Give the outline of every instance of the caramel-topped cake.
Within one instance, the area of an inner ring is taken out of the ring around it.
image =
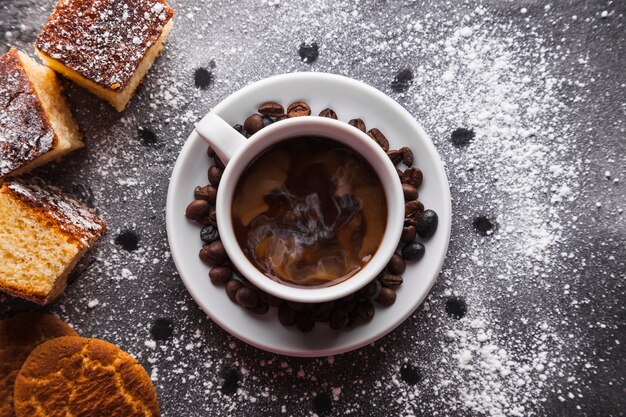
[[[21,179],[9,178],[0,186],[0,266],[0,290],[43,304],[51,302],[62,293],[65,288],[68,274],[84,254],[100,237],[105,231],[107,225],[96,212],[70,197],[57,188],[48,185],[38,178],[30,177]]]
[[[163,48],[163,44],[172,28],[174,10],[163,0],[60,0],[37,38],[35,45],[47,65],[95,94],[108,101],[119,111],[123,111],[136,89]]]
[[[83,146],[82,137],[76,123],[62,94],[62,88],[53,71],[46,67],[37,63],[21,52],[11,49],[8,53],[0,57],[0,178],[10,174],[20,174],[78,148]]]

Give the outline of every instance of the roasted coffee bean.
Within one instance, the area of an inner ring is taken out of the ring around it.
[[[258,107],[258,112],[265,116],[276,117],[283,115],[285,113],[284,108],[281,104],[274,102],[267,102]]]
[[[209,271],[209,275],[211,282],[215,285],[223,285],[227,283],[231,279],[233,275],[232,269],[227,266],[218,266],[213,268]]]
[[[417,189],[411,185],[407,184],[402,184],[402,188],[405,200],[408,201],[416,200],[419,194]]]
[[[284,114],[277,116],[275,119],[276,122],[287,119],[289,117],[285,114]]]
[[[424,256],[425,252],[425,247],[422,243],[418,242],[413,242],[404,246],[402,250],[402,256],[405,260],[412,261],[418,261]]]
[[[186,217],[192,220],[198,221],[202,219],[209,214],[211,207],[209,203],[204,200],[197,199],[193,201],[186,207],[185,214]]]
[[[365,133],[366,131],[366,126],[362,119],[358,118],[357,118],[349,121],[349,124],[354,127],[360,130]]]
[[[405,226],[402,231],[401,238],[401,242],[405,243],[409,243],[413,241],[416,237],[417,233],[416,234],[416,229],[414,225],[408,225],[410,226]]]
[[[325,117],[337,120],[338,119],[337,115],[335,111],[329,108],[322,110],[319,114],[320,117]]]
[[[413,165],[414,161],[414,155],[411,149],[407,147],[404,147],[400,148],[400,152],[402,152],[403,156],[403,162],[406,166],[410,167]]]
[[[349,320],[348,315],[345,310],[339,309],[335,309],[330,313],[329,324],[330,328],[334,330],[338,330],[343,328],[347,325]]]
[[[215,205],[217,193],[217,189],[210,185],[208,185],[203,187],[197,186],[194,191],[194,198],[196,199],[208,201],[207,202],[212,205]]]
[[[217,214],[215,209],[212,209],[209,213],[209,219],[212,223],[216,225],[217,223]]]
[[[224,168],[225,170],[225,165],[220,158],[216,155],[213,157],[214,165],[223,170]]]
[[[386,152],[392,163],[395,165],[399,164],[402,160],[403,159],[403,155],[401,151],[397,150],[390,150]]]
[[[198,223],[202,225],[203,227],[209,225],[211,225],[216,226],[216,222],[214,218],[213,220],[210,215],[210,214],[199,220],[198,219]]]
[[[400,275],[405,271],[406,267],[406,263],[402,257],[399,253],[394,253],[387,265],[387,269],[391,274]]]
[[[315,323],[310,316],[310,314],[306,312],[297,313],[296,320],[296,326],[302,333],[307,333],[313,330]]]
[[[242,283],[243,286],[247,288],[256,292],[259,291],[255,285],[250,281],[248,280],[244,280]]]
[[[236,124],[232,126],[236,131],[245,137],[248,137],[248,135],[243,125],[239,124]]]
[[[208,172],[208,179],[211,185],[215,186],[213,187],[218,187],[223,173],[223,169],[220,168],[215,165],[213,165],[209,167]]]
[[[402,183],[411,185],[416,188],[420,187],[423,181],[423,176],[422,171],[418,168],[408,168],[403,174],[401,179]]]
[[[304,311],[308,311],[313,310],[314,306],[313,304],[309,304],[290,301],[287,301],[287,305],[292,309],[299,312]]]
[[[368,130],[367,134],[378,143],[385,152],[389,150],[389,143],[386,137],[382,133],[379,129],[375,128]]]
[[[201,229],[200,236],[201,240],[205,243],[208,244],[212,243],[219,239],[219,232],[216,226],[212,224],[210,224],[205,226]]]
[[[258,305],[256,307],[252,308],[248,308],[248,310],[256,314],[263,315],[261,314],[266,314],[269,310],[270,306],[265,302],[260,301]]]
[[[217,240],[212,243],[203,245],[199,255],[201,260],[211,266],[217,266],[225,264],[228,260],[227,254],[221,241]]]
[[[417,233],[420,237],[425,238],[429,238],[433,236],[437,228],[438,224],[438,215],[434,211],[429,209],[424,211],[422,216],[417,219],[416,226]]]
[[[358,303],[353,312],[356,317],[355,322],[366,323],[372,320],[375,315],[375,307],[371,301],[367,300],[368,301],[362,301]]]
[[[311,109],[307,103],[301,102],[295,102],[290,104],[287,111],[287,115],[289,118],[305,116],[311,116]]]
[[[379,281],[380,280],[373,280],[364,287],[358,292],[359,296],[365,299],[374,299],[377,297],[380,290],[381,285]]]
[[[297,312],[291,308],[285,303],[279,307],[278,316],[280,323],[285,326],[291,326],[295,325]]]
[[[413,222],[422,217],[424,212],[424,208],[423,203],[417,200],[407,202],[405,205],[405,218]]]
[[[216,154],[214,150],[209,146],[207,150],[207,156],[210,158],[214,158],[212,157],[216,155]]]
[[[285,301],[281,299],[270,294],[266,294],[266,299],[269,305],[273,307],[280,307],[284,302]]]
[[[226,283],[225,287],[225,291],[228,297],[231,301],[236,303],[236,294],[241,287],[242,287],[242,283],[239,280],[235,279],[231,279]]]
[[[396,297],[396,293],[393,289],[384,287],[382,287],[379,295],[375,301],[381,305],[385,307],[388,307],[395,303]]]
[[[390,288],[396,288],[402,285],[403,281],[402,276],[398,275],[388,274],[384,274],[381,279],[381,283],[383,287]]]
[[[263,122],[264,127],[266,127],[274,123],[274,121],[271,117],[267,116],[263,116],[262,120]]]
[[[237,303],[244,307],[249,308],[253,308],[257,306],[259,302],[259,298],[257,292],[244,286],[243,286],[237,290],[236,295],[236,299]]]
[[[331,300],[330,302],[321,303],[316,307],[313,310],[311,314],[312,319],[317,322],[327,322],[329,319],[334,306],[334,304]]]
[[[263,120],[263,116],[259,114],[252,114],[245,119],[244,125],[244,129],[251,135],[255,134],[262,129],[265,125]]]

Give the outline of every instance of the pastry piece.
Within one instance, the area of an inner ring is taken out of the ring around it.
[[[31,177],[24,179],[8,178],[0,187],[0,266],[0,289],[10,294],[32,300],[41,304],[46,304],[52,301],[62,293],[65,288],[68,274],[83,255],[105,231],[106,225],[96,212],[64,194],[59,189],[49,186],[37,178]]]
[[[50,417],[82,416],[99,417],[123,416],[128,417],[156,417],[160,415],[159,406],[155,390],[148,375],[142,366],[127,353],[110,343],[100,340],[69,336],[54,339],[40,345],[30,355],[20,370],[15,383],[14,404],[17,417],[31,417],[35,416]]]
[[[82,136],[63,95],[62,88],[53,70],[37,63],[25,54],[13,49],[0,57],[0,178],[10,174],[15,175],[20,174],[83,146]]]
[[[13,396],[15,379],[22,365],[33,349],[45,341],[62,336],[77,336],[76,332],[67,324],[53,315],[37,312],[28,312],[18,314],[8,319],[0,321],[0,417],[14,417]]]
[[[163,0],[60,0],[37,38],[35,46],[46,64],[91,92],[106,100],[119,111],[123,111],[137,88],[161,51],[172,27],[174,10]]]

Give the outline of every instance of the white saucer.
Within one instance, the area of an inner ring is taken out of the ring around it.
[[[250,85],[231,95],[213,109],[216,113],[231,124],[242,123],[262,102],[275,101],[287,106],[293,101],[306,101],[316,115],[327,106],[334,109],[343,122],[360,116],[368,128],[377,127],[386,135],[393,150],[407,145],[415,152],[415,165],[424,172],[424,181],[419,190],[421,200],[427,208],[435,210],[440,217],[436,234],[425,243],[427,253],[421,261],[408,264],[404,275],[404,283],[398,291],[396,303],[387,309],[377,305],[375,317],[371,322],[348,330],[332,331],[326,323],[317,323],[312,332],[302,333],[295,328],[285,328],[278,322],[276,309],[271,308],[268,314],[259,316],[249,312],[228,300],[223,287],[214,287],[208,277],[209,267],[199,260],[198,253],[202,245],[199,235],[201,227],[187,220],[184,215],[185,208],[192,201],[194,186],[207,184],[208,159],[206,154],[207,144],[193,131],[185,144],[174,167],[168,192],[166,216],[168,238],[174,262],[185,285],[199,306],[221,327],[236,337],[261,349],[290,356],[315,357],[339,354],[359,348],[381,338],[399,325],[420,305],[437,278],[448,248],[451,225],[451,202],[447,178],[437,151],[428,136],[408,112],[396,102],[381,92],[363,83],[341,76],[319,73],[294,73],[269,78]]]

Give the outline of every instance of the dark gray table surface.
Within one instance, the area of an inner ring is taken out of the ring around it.
[[[85,148],[38,172],[99,210],[109,223],[109,232],[80,265],[63,297],[47,309],[70,322],[80,334],[110,340],[136,356],[154,379],[164,416],[291,416],[314,415],[395,416],[463,416],[486,415],[617,416],[626,414],[625,311],[626,209],[626,4],[622,1],[461,1],[307,0],[175,1],[175,27],[166,48],[127,111],[122,115],[72,84],[66,83],[69,99],[87,140]],[[205,317],[186,291],[169,256],[165,230],[164,209],[169,176],[182,145],[198,119],[222,99],[251,82],[276,74],[295,71],[323,71],[345,75],[365,82],[389,94],[411,112],[431,136],[446,165],[452,191],[454,216],[450,249],[441,274],[425,303],[397,330],[370,346],[335,358],[294,359],[263,352],[233,338]],[[0,0],[0,53],[13,46],[31,53],[36,34],[54,5],[52,0]],[[0,295],[0,314],[6,316],[35,306]],[[450,138],[458,127],[474,131],[473,142],[455,147]],[[302,44],[318,46],[318,59],[302,60]],[[410,69],[413,78],[406,84],[392,82],[402,69]],[[452,314],[461,304],[467,308],[461,319]],[[195,81],[198,68],[206,69],[199,85]],[[127,245],[137,236],[138,248]]]

